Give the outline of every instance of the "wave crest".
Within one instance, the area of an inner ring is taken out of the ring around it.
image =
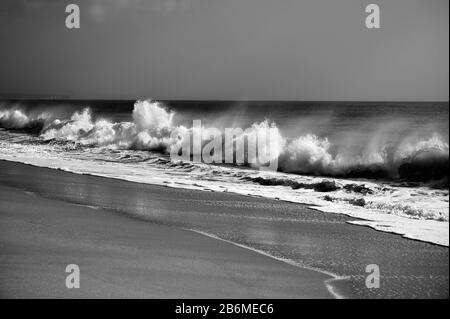
[[[280,170],[289,173],[323,175],[339,177],[361,177],[384,178],[402,178],[410,180],[423,181],[434,179],[448,178],[449,146],[439,134],[435,133],[430,137],[410,138],[395,145],[382,144],[378,148],[368,147],[358,153],[338,150],[333,153],[331,144],[327,138],[321,138],[310,134],[295,139],[289,143],[280,157]]]
[[[342,177],[392,178],[414,181],[443,180],[440,185],[448,185],[449,144],[437,132],[429,136],[411,135],[395,143],[389,142],[389,133],[383,132],[375,135],[361,147],[354,147],[352,140],[346,141],[344,147],[333,144],[327,137],[322,137],[312,134],[308,134],[292,139],[283,137],[275,124],[266,120],[260,123],[255,123],[247,130],[234,137],[233,143],[225,144],[225,152],[236,152],[233,144],[244,145],[244,143],[237,143],[253,134],[258,134],[272,128],[276,129],[276,137],[271,144],[262,145],[261,150],[278,159],[278,170],[289,173]],[[150,100],[140,100],[135,102],[132,117],[133,121],[115,123],[106,119],[94,119],[89,107],[74,113],[67,119],[61,119],[50,111],[39,112],[35,111],[28,111],[17,106],[6,108],[0,108],[0,126],[7,129],[36,130],[44,140],[68,141],[87,146],[96,146],[135,150],[156,151],[168,154],[174,148],[178,148],[195,134],[195,128],[173,125],[174,113],[166,108],[161,102]],[[214,139],[220,133],[219,129],[202,127],[203,146]],[[248,163],[252,161],[246,153]]]

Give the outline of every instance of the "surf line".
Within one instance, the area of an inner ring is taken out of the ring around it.
[[[231,244],[235,246],[255,252],[262,255],[287,264],[293,266],[304,269],[321,273],[326,275],[332,277],[324,281],[325,286],[329,293],[336,299],[345,299],[345,297],[337,291],[337,290],[331,283],[338,281],[345,280],[349,279],[349,276],[340,276],[336,274],[323,270],[315,268],[302,265],[301,264],[289,259],[277,257],[270,254],[264,251],[257,249],[241,244],[224,239],[212,234],[190,228],[181,228],[188,231],[194,232],[207,237]]]

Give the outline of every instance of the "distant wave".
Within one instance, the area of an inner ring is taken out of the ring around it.
[[[312,134],[308,134],[292,139],[283,137],[277,128],[279,137],[276,141],[276,145],[270,145],[272,154],[278,158],[279,170],[288,173],[322,176],[402,179],[411,182],[436,181],[435,185],[448,188],[449,164],[449,143],[437,133],[429,135],[411,134],[397,141],[388,140],[382,133],[376,134],[363,146],[353,147],[351,140],[346,141],[347,148],[334,146],[327,137],[322,137]],[[68,118],[62,118],[50,109],[41,111],[29,110],[18,105],[0,106],[0,127],[12,130],[20,130],[38,134],[45,141],[69,142],[84,146],[160,152],[167,154],[172,148],[180,145],[184,140],[192,135],[192,128],[173,124],[174,113],[166,108],[161,102],[150,100],[142,100],[135,103],[131,122],[113,122],[107,119],[95,119],[91,111],[88,107],[74,113]],[[276,126],[268,120],[251,125],[254,131]],[[212,128],[205,128],[201,131],[205,138],[213,138]]]
[[[18,107],[14,107],[10,109],[0,109],[0,127],[13,130],[23,130],[31,132],[41,132],[47,119],[50,118],[48,114],[40,113],[35,115],[33,114],[29,114],[24,110]]]

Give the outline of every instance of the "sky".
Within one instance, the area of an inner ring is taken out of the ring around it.
[[[65,96],[78,99],[134,99],[143,98],[205,100],[310,100],[449,101],[449,0],[169,0],[0,0],[0,95],[36,97],[43,96]],[[71,3],[79,5],[81,13],[80,29],[67,29],[65,7]],[[365,7],[371,3],[379,4],[381,29],[367,29]]]

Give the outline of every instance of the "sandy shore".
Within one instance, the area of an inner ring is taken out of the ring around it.
[[[324,282],[331,277],[323,273],[293,266],[235,245],[185,230],[192,229],[209,233],[231,242],[284,257],[313,268],[346,277],[346,280],[332,281],[331,286],[341,296],[352,298],[449,298],[449,248],[403,238],[397,235],[349,224],[354,219],[344,215],[319,212],[298,204],[233,194],[172,188],[79,174],[0,160],[0,297],[179,297],[202,298],[225,297],[235,298],[268,297],[302,298],[331,297]],[[65,289],[65,266],[71,263],[79,264],[81,271],[81,289]],[[379,289],[367,289],[365,284],[366,268],[368,264],[377,264],[381,272],[381,285]]]
[[[261,297],[284,298],[331,298],[324,284],[327,276],[313,271],[300,269],[236,246],[187,231],[168,226],[152,224],[111,212],[66,203],[48,199],[10,187],[0,186],[0,296],[4,298],[69,298],[73,297],[94,298],[216,298],[257,298]],[[65,266],[73,263],[80,266],[81,280],[80,289],[66,289],[65,284]]]

